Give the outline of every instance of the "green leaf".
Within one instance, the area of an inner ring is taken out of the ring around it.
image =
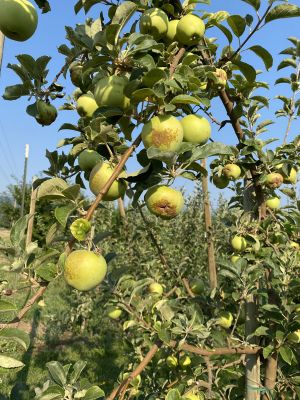
[[[227,18],[227,22],[231,28],[234,34],[238,37],[242,36],[245,30],[246,26],[246,22],[244,18],[239,15],[232,15]]]
[[[13,358],[1,355],[0,356],[0,367],[7,369],[19,368],[24,366],[24,364],[20,361]]]
[[[56,361],[51,361],[53,362],[48,362],[46,365],[48,369],[52,379],[58,384],[64,386],[66,383],[66,378],[67,380],[66,374],[63,367],[60,363]]]
[[[13,226],[10,233],[10,239],[13,246],[20,246],[20,242],[25,238],[25,231],[27,228],[28,221],[29,217],[29,215],[24,215],[26,216],[22,217],[19,219],[17,221]]]
[[[19,329],[13,328],[5,328],[0,331],[0,338],[4,338],[8,340],[12,340],[17,342],[18,343],[26,350],[27,350],[30,344],[30,340],[29,335],[25,332]]]
[[[81,374],[85,367],[86,367],[87,363],[88,362],[84,361],[78,360],[73,367],[73,371],[70,378],[70,382],[71,384],[75,384],[79,378]]]
[[[51,9],[49,2],[46,0],[35,0],[35,2],[42,11],[42,13],[46,13],[52,10]]]
[[[5,312],[7,312],[16,311],[17,309],[16,305],[9,301],[0,299],[0,313]]]
[[[259,10],[261,4],[260,0],[241,0],[250,5],[257,11]]]
[[[277,70],[280,70],[287,67],[291,67],[296,69],[297,68],[297,64],[295,60],[291,58],[287,58],[280,62],[280,64],[278,66]]]
[[[235,60],[234,63],[243,74],[248,81],[253,82],[255,81],[256,77],[256,70],[250,65],[246,63],[239,61]]]
[[[290,4],[280,4],[282,5],[278,5],[271,10],[268,14],[265,19],[266,23],[279,19],[295,17],[299,17],[300,15],[300,7]]]
[[[27,96],[30,94],[30,90],[31,84],[25,83],[23,84],[19,84],[11,86],[6,87],[3,96],[4,99],[9,101],[18,99],[23,96]]]
[[[271,54],[263,47],[258,45],[257,45],[250,47],[249,50],[253,51],[256,55],[260,57],[264,63],[267,70],[269,70],[273,65],[273,58]]]
[[[294,357],[293,351],[288,347],[286,346],[281,346],[279,350],[279,353],[283,360],[290,365],[291,365],[292,361]]]
[[[200,105],[201,103],[201,101],[197,98],[193,96],[187,95],[177,95],[179,96],[175,96],[170,102],[172,104],[193,104]]]
[[[229,146],[219,142],[212,142],[214,143],[209,143],[197,148],[193,151],[191,159],[189,161],[191,162],[206,158],[215,155],[230,155],[234,154],[233,149]]]
[[[57,268],[56,264],[49,262],[43,264],[36,269],[36,274],[44,280],[48,282],[52,281],[56,276],[57,272]]]
[[[64,197],[63,193],[62,192],[69,187],[68,185],[63,179],[59,178],[53,178],[45,181],[39,186],[38,191],[38,199],[42,198],[43,197],[60,198]]]
[[[105,395],[104,391],[97,386],[91,386],[87,391],[84,397],[82,398],[85,400],[97,400],[101,397],[105,396]]]
[[[73,205],[66,205],[68,206],[64,206],[55,208],[55,217],[57,220],[62,226],[64,229],[66,226],[69,215],[73,212],[72,211],[75,209]]]
[[[166,400],[181,400],[182,398],[178,390],[176,389],[171,389],[168,393],[166,397]]]

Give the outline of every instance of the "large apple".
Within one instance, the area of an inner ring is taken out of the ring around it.
[[[181,121],[183,128],[183,139],[184,141],[196,144],[205,144],[209,139],[211,135],[211,126],[209,122],[206,118],[197,115],[191,114],[184,117]]]
[[[36,104],[37,114],[35,117],[37,122],[42,125],[50,125],[56,120],[57,116],[57,112],[56,108],[52,105],[45,102],[41,100],[38,100]]]
[[[221,312],[217,320],[216,319],[216,324],[226,329],[230,328],[232,324],[233,320],[233,318],[232,313],[224,311],[226,312]]]
[[[172,43],[177,40],[176,36],[178,23],[179,23],[179,20],[171,20],[168,24],[168,29],[165,38],[166,42],[171,44]]]
[[[139,24],[140,32],[143,34],[147,34],[152,35],[155,40],[159,40],[167,33],[169,21],[168,22],[168,17],[164,11],[158,8],[152,8],[146,11],[145,11],[140,19]]]
[[[235,164],[230,163],[225,165],[222,171],[222,174],[228,179],[234,180],[238,179],[241,175],[241,170],[239,166]]]
[[[78,98],[77,103],[77,110],[78,114],[82,117],[89,117],[91,118],[96,110],[97,110],[98,106],[93,95],[89,94],[83,94]]]
[[[95,87],[94,94],[95,99],[99,107],[106,106],[111,107],[115,107],[123,109],[127,109],[130,105],[130,99],[124,95],[124,89],[128,82],[127,77],[114,75],[112,76],[103,78],[98,81]]]
[[[99,163],[95,165],[91,172],[89,179],[89,183],[90,189],[95,195],[98,195],[111,176],[114,170],[114,166],[108,162],[102,162],[104,163]],[[127,186],[127,184],[122,180],[115,180],[110,188],[103,198],[104,201],[112,201],[124,196]]]
[[[239,251],[243,251],[245,250],[247,246],[247,242],[245,238],[237,235],[233,237],[231,241],[231,244],[234,250]]]
[[[179,214],[182,209],[184,204],[184,200],[181,192],[169,187],[162,185],[158,185],[149,189],[145,195],[145,201],[146,205],[150,212],[164,219],[171,219],[175,217]]]
[[[227,187],[229,183],[230,182],[228,178],[222,175],[220,176],[219,177],[216,173],[214,176],[213,174],[212,180],[215,186],[220,189],[223,189]]]
[[[279,173],[278,173],[272,172],[274,173],[267,174],[265,182],[267,186],[274,189],[280,187],[283,182],[283,176]]]
[[[163,289],[162,285],[156,282],[154,282],[149,285],[149,292],[153,294],[162,295],[163,293]]]
[[[279,198],[277,197],[273,197],[266,200],[266,206],[271,209],[274,210],[279,209],[280,207],[280,203],[281,203]]]
[[[31,37],[34,33],[37,27],[38,21],[38,15],[36,10],[32,3],[26,0],[0,0],[0,31],[7,37],[16,41],[25,41]]]
[[[80,167],[82,171],[88,171],[92,170],[95,166],[96,164],[100,163],[102,159],[101,158],[100,154],[96,151],[91,149],[85,149],[79,154],[78,161],[79,167]]]
[[[191,46],[192,45],[198,44],[203,37],[205,32],[205,25],[201,18],[193,14],[190,13],[181,18],[177,26],[177,38],[179,42],[185,45]]]
[[[106,261],[103,256],[97,255],[91,251],[83,250],[77,250],[69,254],[65,262],[64,271],[64,276],[67,283],[71,286],[78,290],[82,291],[86,291],[90,290],[94,288],[98,285],[104,280],[107,270],[107,265]]]
[[[149,122],[147,122],[144,126],[142,130],[142,138],[145,148],[152,146],[162,151],[166,151],[175,152],[179,149],[182,143],[183,139],[183,127],[179,120],[177,120],[174,116],[168,115],[161,115],[153,117]]]

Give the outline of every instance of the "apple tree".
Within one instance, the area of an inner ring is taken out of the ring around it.
[[[66,28],[68,44],[63,44],[57,49],[65,58],[64,64],[53,80],[49,82],[47,65],[51,58],[43,55],[36,59],[26,54],[17,56],[18,63],[7,66],[21,78],[21,83],[6,88],[3,98],[14,101],[24,95],[31,100],[26,112],[41,125],[50,125],[56,118],[60,99],[65,98],[59,108],[78,114],[77,124],[65,122],[59,129],[74,132],[73,136],[60,141],[57,147],[65,151],[47,151],[50,166],[44,177],[35,183],[39,199],[60,202],[44,248],[23,237],[30,215],[18,221],[11,231],[11,246],[3,250],[9,252],[12,263],[1,268],[6,271],[17,272],[32,284],[30,300],[18,310],[13,300],[1,299],[1,309],[15,312],[13,319],[1,324],[0,336],[15,340],[26,348],[29,344],[27,334],[16,328],[20,320],[55,280],[64,279],[76,290],[89,291],[100,285],[109,291],[110,317],[122,320],[124,333],[135,349],[130,365],[123,371],[119,382],[112,382],[112,391],[104,396],[107,400],[131,398],[176,400],[185,399],[297,399],[300,395],[299,354],[300,331],[299,262],[299,234],[300,214],[295,187],[299,165],[299,136],[288,142],[291,125],[300,114],[300,40],[289,37],[289,47],[283,50],[278,70],[293,69],[274,83],[287,85],[290,95],[278,95],[281,105],[274,116],[287,118],[287,129],[276,148],[272,139],[264,140],[259,138],[275,121],[263,118],[270,100],[261,93],[269,87],[268,83],[260,81],[257,69],[245,61],[248,51],[261,58],[267,71],[273,66],[273,58],[268,50],[255,42],[255,34],[276,19],[300,17],[300,8],[287,1],[242,0],[250,7],[246,17],[224,11],[201,12],[201,3],[209,4],[208,0],[142,0],[138,1],[78,0],[74,7],[76,13],[102,7],[99,19],[88,18],[85,23]],[[216,280],[207,288],[203,284],[211,270],[200,274],[190,266],[190,273],[185,276],[171,258],[166,259],[147,219],[150,213],[170,223],[184,211],[184,195],[172,186],[178,176],[197,182],[207,175],[219,190],[229,186],[234,192],[230,202],[235,211],[230,227],[232,236],[228,252],[217,260]],[[130,200],[130,207],[141,213],[161,261],[157,280],[141,269],[115,277],[109,263],[110,256],[102,253],[101,242],[94,242],[99,226],[93,223],[95,213],[102,218],[99,203],[121,199],[126,195]],[[54,362],[48,366],[53,383],[39,390],[36,398],[74,398],[95,399],[105,395],[99,387],[77,387],[75,383],[83,364],[73,366],[76,379],[68,374],[69,367]],[[27,21],[12,18],[16,6],[26,7],[26,0],[1,0],[0,30],[11,39],[24,40],[29,36]],[[216,141],[211,138],[213,129],[226,129],[230,126],[236,136],[236,146],[226,144],[226,137]],[[0,366],[5,368],[20,367],[20,361],[6,355],[0,355]],[[63,78],[71,79],[75,89],[68,97],[64,95]],[[88,206],[81,193],[88,186],[96,199]],[[129,157],[141,165],[138,171],[132,172],[125,168]],[[217,121],[214,104],[224,108],[224,121]],[[289,207],[281,208],[279,194],[290,201]],[[39,0],[38,5],[49,11],[50,3]],[[57,236],[66,246],[54,245]],[[222,48],[221,35],[228,43]],[[221,36],[212,37],[212,30]]]

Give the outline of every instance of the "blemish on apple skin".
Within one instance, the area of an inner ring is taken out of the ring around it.
[[[171,218],[177,216],[176,207],[172,206],[172,205],[169,201],[165,200],[161,200],[153,204],[153,209],[160,215]]]
[[[158,148],[162,146],[168,146],[174,141],[176,141],[177,137],[177,130],[174,130],[166,129],[164,130],[159,130],[161,131],[153,130],[152,133],[152,137],[153,145]]]

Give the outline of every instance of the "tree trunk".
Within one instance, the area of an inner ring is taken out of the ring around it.
[[[266,365],[265,378],[265,382],[264,384],[265,388],[271,391],[274,390],[276,383],[277,375],[278,359],[278,355],[276,351],[272,356],[268,357]],[[269,400],[271,396],[265,395],[264,394],[263,399],[264,400]]]
[[[209,194],[208,187],[208,176],[202,176],[202,186],[204,205],[205,231],[206,229],[208,252],[208,264],[209,274],[210,288],[214,290],[217,286],[217,273],[215,257],[215,252],[213,231],[211,214],[211,210]],[[202,160],[202,167],[206,169],[206,160]]]
[[[27,246],[31,243],[32,239],[33,230],[34,220],[35,209],[36,205],[37,195],[37,189],[32,189],[30,204],[29,217],[27,229],[26,242],[26,246]]]
[[[118,199],[118,204],[120,216],[124,219],[125,222],[126,220],[126,214],[125,210],[124,203],[123,199],[120,196]]]

